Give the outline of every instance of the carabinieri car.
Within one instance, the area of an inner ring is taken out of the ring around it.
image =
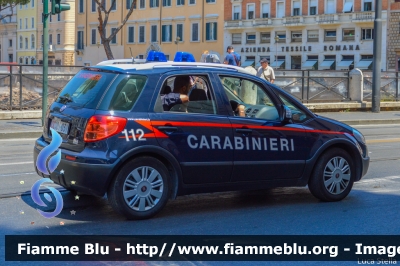
[[[82,68],[63,89],[54,103],[50,106],[45,119],[43,134],[35,143],[34,152],[35,166],[39,152],[51,143],[53,131],[62,136],[61,161],[49,176],[36,169],[39,175],[50,178],[56,183],[69,190],[79,193],[107,197],[113,209],[131,219],[145,219],[157,214],[169,200],[181,195],[196,193],[295,186],[303,187],[307,185],[314,196],[323,201],[340,201],[348,195],[355,181],[359,181],[367,172],[370,163],[364,136],[354,128],[334,120],[315,115],[290,95],[273,84],[250,74],[244,69],[230,65],[191,62],[176,62],[161,60],[166,62],[149,62],[142,64],[106,64]],[[181,84],[178,80],[189,80],[191,84]]]

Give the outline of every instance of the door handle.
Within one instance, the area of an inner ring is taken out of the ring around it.
[[[252,129],[245,129],[241,128],[243,129],[236,129],[236,132],[239,133],[243,133],[247,134],[252,133]]]
[[[174,132],[178,131],[178,128],[177,127],[169,126],[159,126],[158,129],[162,131],[169,132]]]

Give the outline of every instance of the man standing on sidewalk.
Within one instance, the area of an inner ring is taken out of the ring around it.
[[[268,65],[268,61],[266,58],[262,58],[260,61],[261,66],[258,69],[256,76],[266,80],[271,83],[274,83],[275,77],[273,68]]]
[[[238,53],[234,52],[234,50],[233,46],[228,46],[227,49],[227,54],[224,60],[224,64],[227,64],[237,66],[241,66],[241,57]]]

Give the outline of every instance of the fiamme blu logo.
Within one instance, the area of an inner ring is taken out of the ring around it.
[[[62,142],[62,138],[54,129],[50,129],[52,134],[52,138],[51,143],[40,152],[37,159],[36,164],[37,169],[41,172],[46,175],[50,175],[57,167],[61,160],[61,150],[58,150]],[[53,187],[44,186],[52,192],[56,201],[56,209],[52,212],[47,212],[37,209],[37,210],[43,217],[48,218],[52,218],[58,215],[62,211],[63,205],[63,201],[61,193]],[[48,206],[42,200],[39,193],[40,186],[44,183],[54,183],[51,179],[47,178],[39,180],[32,186],[31,193],[32,200],[38,205],[43,207]],[[47,201],[52,202],[52,198],[48,193],[44,193],[44,196]],[[51,156],[55,151],[56,153],[55,155]]]

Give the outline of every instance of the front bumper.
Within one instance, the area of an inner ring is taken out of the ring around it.
[[[56,183],[67,189],[76,191],[85,194],[103,197],[107,190],[109,184],[112,178],[112,172],[115,166],[118,162],[118,160],[111,164],[95,164],[76,162],[65,159],[65,154],[62,155],[62,159],[54,172],[50,174],[50,176],[45,175],[38,170],[36,166],[37,157],[41,150],[48,145],[41,137],[36,142],[33,153],[35,169],[40,176],[49,178]],[[61,153],[64,153],[63,149]]]
[[[354,180],[357,181],[362,180],[360,179],[364,176],[365,176],[368,170],[370,162],[370,157],[368,156],[364,157],[366,158],[362,158],[361,167],[362,171],[360,176],[358,180]]]

